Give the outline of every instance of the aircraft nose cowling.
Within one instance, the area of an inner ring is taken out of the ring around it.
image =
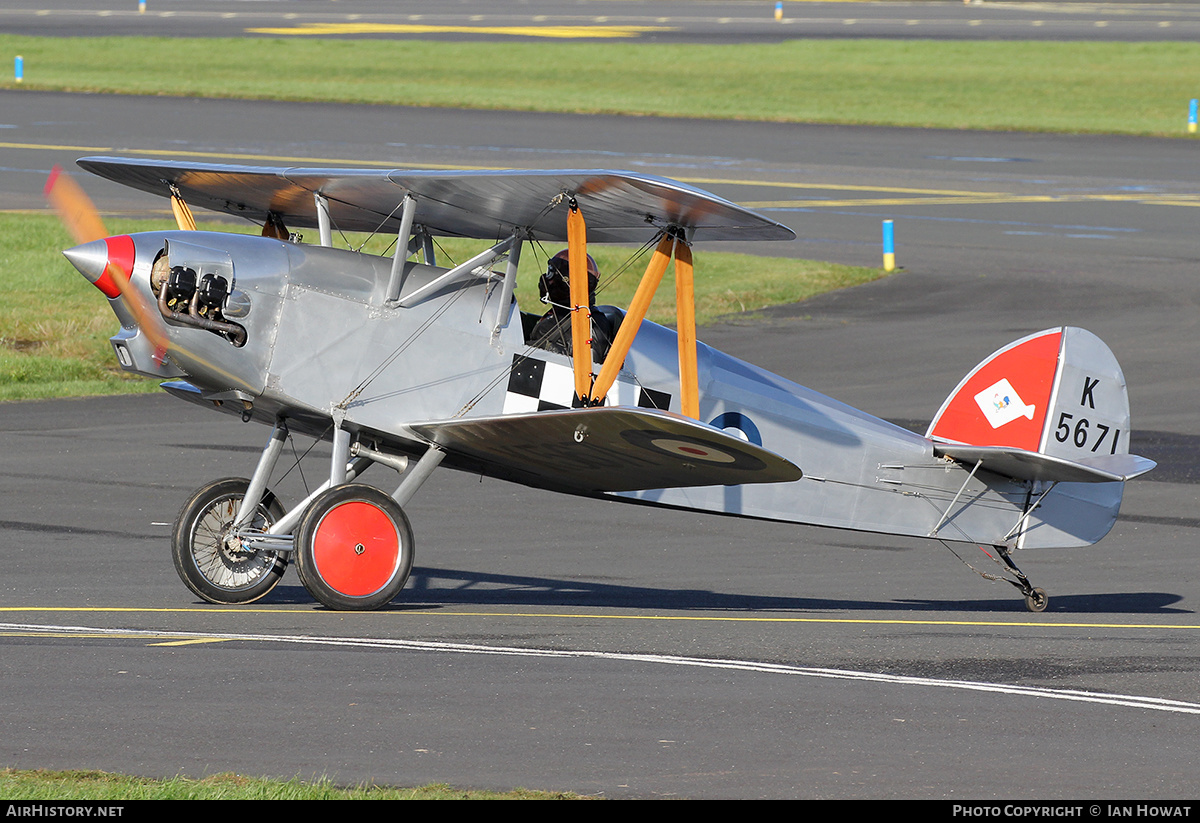
[[[110,265],[120,268],[127,278],[132,271],[134,255],[133,240],[128,236],[120,236],[88,242],[64,251],[64,255],[75,267],[82,274],[108,298],[117,298],[120,294],[120,289],[113,279],[109,269]]]

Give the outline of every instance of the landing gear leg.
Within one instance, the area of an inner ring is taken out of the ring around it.
[[[1008,579],[1009,582],[1021,591],[1025,598],[1026,607],[1030,612],[1039,613],[1044,611],[1048,604],[1048,597],[1045,591],[1041,588],[1032,587],[1026,575],[1020,570],[1012,559],[1008,547],[1001,545],[996,545],[995,547],[1002,561],[1016,578],[1016,580]]]

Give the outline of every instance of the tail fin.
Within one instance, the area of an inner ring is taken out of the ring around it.
[[[943,404],[927,430],[937,454],[1011,478],[1042,484],[1034,492],[1053,490],[1055,495],[1042,499],[1030,523],[1066,532],[1092,543],[1108,531],[1118,512],[1123,482],[1153,469],[1155,462],[1129,453],[1130,413],[1124,375],[1114,355],[1098,337],[1081,328],[1063,327],[1038,332],[998,350],[968,374]],[[1054,489],[1056,483],[1101,485]]]
[[[1003,455],[1011,465],[1020,462],[1027,468],[1000,472],[1021,479],[1098,482],[1130,479],[1155,467],[1152,461],[1129,454],[1130,415],[1124,375],[1112,352],[1098,337],[1082,329],[1064,326],[1027,336],[994,353],[965,378],[940,408],[926,435],[937,443],[939,451],[966,462],[993,454],[989,467],[997,472]]]

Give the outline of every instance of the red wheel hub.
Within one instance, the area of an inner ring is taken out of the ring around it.
[[[385,513],[373,504],[361,501],[349,501],[336,506],[328,512],[317,527],[313,542],[313,557],[317,572],[327,585],[346,596],[358,597],[371,595],[383,588],[393,577],[399,565],[402,549],[397,527]]]

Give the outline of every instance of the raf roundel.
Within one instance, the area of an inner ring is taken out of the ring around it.
[[[731,468],[752,471],[762,470],[766,465],[752,455],[729,451],[698,439],[688,438],[664,432],[641,430],[626,430],[620,434],[628,443],[643,449],[709,463],[718,463],[727,465]]]

